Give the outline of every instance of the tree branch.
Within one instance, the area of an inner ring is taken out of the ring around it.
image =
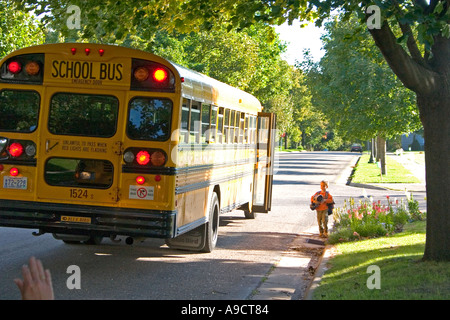
[[[403,34],[407,36],[407,46],[412,58],[418,63],[424,65],[425,65],[425,61],[422,56],[419,49],[418,50],[417,44],[411,29],[410,25],[406,23],[403,23],[399,22],[399,25],[401,29]]]
[[[380,50],[393,71],[407,88],[419,94],[428,95],[435,93],[439,88],[439,75],[432,71],[426,68],[422,65],[414,60],[397,42],[397,40],[386,20],[380,29],[369,29],[369,30],[377,46]]]

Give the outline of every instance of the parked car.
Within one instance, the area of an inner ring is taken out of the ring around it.
[[[356,143],[352,145],[351,148],[351,152],[355,151],[358,152],[362,152],[362,146],[359,144]]]

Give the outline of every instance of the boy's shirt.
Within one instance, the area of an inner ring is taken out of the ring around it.
[[[318,206],[318,207],[315,209],[319,211],[328,210],[328,206],[327,204],[335,202],[333,200],[333,198],[330,193],[326,191],[327,192],[319,191],[321,192],[316,192],[311,198],[311,202],[314,202],[314,198],[320,194],[321,194],[326,201]],[[328,198],[326,198],[326,194],[328,193]]]

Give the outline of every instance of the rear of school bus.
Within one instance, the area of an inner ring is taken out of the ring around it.
[[[179,74],[171,65],[159,57],[143,52],[120,47],[88,44],[54,44],[27,48],[11,53],[0,62],[0,226],[38,229],[37,234],[52,233],[58,238],[66,241],[79,240],[91,241],[103,237],[121,235],[136,237],[172,238],[175,232],[174,165],[170,155],[172,145],[171,132],[177,125],[180,100]]]

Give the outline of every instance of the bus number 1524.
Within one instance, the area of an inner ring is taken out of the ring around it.
[[[70,189],[70,198],[82,199],[86,199],[88,198],[88,194],[87,190],[79,189]]]

